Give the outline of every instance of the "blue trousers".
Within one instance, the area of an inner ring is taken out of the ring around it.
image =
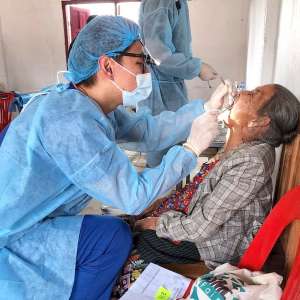
[[[111,295],[112,290],[119,273],[129,254],[132,246],[131,232],[127,224],[118,218],[106,216],[85,216],[83,220],[78,243],[76,267],[74,284],[70,300],[109,300]]]

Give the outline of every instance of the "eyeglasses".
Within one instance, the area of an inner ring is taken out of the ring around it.
[[[229,96],[230,97],[229,100],[229,104],[222,108],[221,113],[226,111],[228,111],[226,110],[231,111],[238,98],[241,96],[241,92],[235,92],[234,94]],[[251,98],[252,100],[255,93],[251,91],[242,91],[244,95],[250,96]]]
[[[230,95],[229,97],[229,101],[228,105],[227,105],[221,109],[221,113],[222,113],[228,110],[229,111],[231,111],[233,107],[240,95],[240,93],[235,93],[234,95]]]
[[[122,56],[135,57],[142,58],[143,60],[143,73],[145,73],[147,69],[147,66],[152,65],[156,65],[154,60],[153,60],[149,54],[140,53],[122,52],[115,52],[118,56]]]

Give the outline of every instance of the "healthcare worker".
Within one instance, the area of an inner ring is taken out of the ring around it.
[[[153,81],[153,91],[149,97],[139,103],[138,109],[148,109],[154,116],[165,110],[175,111],[188,102],[187,89],[184,80],[192,79],[198,76],[205,81],[216,79],[217,72],[209,65],[205,63],[200,59],[192,56],[191,43],[191,32],[187,0],[142,0],[140,8],[140,13],[139,22],[144,45],[148,52],[158,65],[152,68]],[[164,152],[152,153],[147,154],[147,162],[149,166],[155,166],[159,164]]]
[[[187,175],[196,165],[198,154],[206,148],[217,133],[216,114],[208,110],[220,107],[226,88],[221,86],[205,106],[208,111],[199,117],[204,112],[203,101],[194,101],[175,112],[165,112],[156,117],[142,113],[138,114],[128,113],[121,104],[132,106],[151,93],[151,76],[144,63],[145,59],[137,25],[121,17],[102,16],[94,19],[84,27],[77,37],[69,56],[67,77],[71,83],[35,97],[11,124],[0,148],[0,300],[36,299],[40,300],[59,299],[109,299],[114,282],[131,249],[131,236],[128,226],[117,218],[101,216],[84,216],[77,215],[93,196],[104,203],[121,209],[130,214],[138,214]],[[138,173],[116,143],[120,139],[132,141],[143,151],[161,149],[187,139],[186,146],[175,146],[170,149],[158,167]]]

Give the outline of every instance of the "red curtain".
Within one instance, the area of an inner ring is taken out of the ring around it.
[[[70,18],[71,32],[71,36],[72,40],[76,37],[81,28],[85,25],[87,20],[90,15],[90,11],[87,9],[79,8],[72,6],[70,6]]]

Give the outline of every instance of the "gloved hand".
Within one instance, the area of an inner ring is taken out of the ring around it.
[[[225,100],[225,98],[227,99],[229,98],[224,96],[227,96],[232,93],[231,92],[232,89],[230,81],[226,80],[225,81],[225,85],[222,83],[218,86],[210,98],[210,100],[205,103],[204,106],[205,111],[214,110],[218,110],[222,108],[223,106],[227,104]]]
[[[193,121],[189,137],[188,137],[187,141],[183,146],[192,152],[198,157],[204,150],[208,148],[212,141],[218,134],[218,123],[217,119],[218,113],[217,111],[208,111],[203,114],[197,118]]]
[[[199,76],[203,81],[207,81],[216,79],[216,78],[218,74],[209,64],[203,63],[202,62],[201,69]]]

